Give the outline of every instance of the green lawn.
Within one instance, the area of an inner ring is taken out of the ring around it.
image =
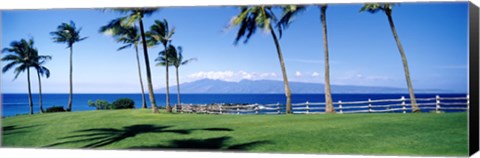
[[[117,149],[145,149],[176,150],[180,149],[233,150],[276,153],[312,153],[335,154],[403,155],[450,156],[467,156],[467,113],[446,113],[438,114],[432,113],[410,114],[339,114],[327,115],[323,114],[315,115],[214,115],[192,114],[153,114],[148,110],[115,110],[113,111],[96,111],[47,114],[9,117],[2,120],[3,133],[2,146],[10,147],[84,148]]]

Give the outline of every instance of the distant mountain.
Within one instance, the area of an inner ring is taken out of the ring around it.
[[[238,82],[230,82],[219,80],[204,79],[195,81],[181,84],[181,93],[225,93],[229,94],[238,93],[284,93],[284,88],[283,81],[269,80],[242,80]],[[408,93],[408,89],[404,88],[384,87],[363,86],[345,85],[331,85],[332,93]],[[289,82],[292,93],[324,93],[324,84],[316,83],[293,82]],[[449,93],[452,92],[447,90],[431,89],[415,89],[415,93]],[[171,93],[176,93],[176,86],[172,86],[170,89]],[[165,92],[165,87],[160,89],[156,90],[156,92],[163,93]]]

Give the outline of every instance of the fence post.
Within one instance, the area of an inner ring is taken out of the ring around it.
[[[182,105],[182,103],[180,103],[180,107],[179,108],[181,113],[184,113],[184,109]]]
[[[280,105],[278,101],[277,104],[277,113],[280,114]]]
[[[310,102],[306,101],[306,114],[309,114],[309,103]]]
[[[439,95],[436,95],[435,99],[436,97],[436,113],[440,113],[440,99]]]
[[[220,104],[220,114],[223,114],[223,104]]]
[[[406,109],[405,105],[406,107],[405,102],[405,98],[403,95],[401,98],[402,104],[401,102],[403,113],[406,113]]]
[[[371,99],[369,97],[368,102],[368,112],[371,113],[371,107],[372,107],[371,103]]]
[[[339,107],[339,113],[342,114],[343,114],[343,110],[342,101],[340,100],[338,101]]]
[[[208,113],[207,109],[208,105],[206,103],[204,106],[204,114],[207,114]]]
[[[240,114],[239,109],[239,105],[237,103],[237,115],[239,115]]]
[[[470,103],[469,99],[469,95],[468,93],[466,99],[467,97],[467,111],[468,111]]]

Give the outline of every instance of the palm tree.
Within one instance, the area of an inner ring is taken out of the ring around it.
[[[81,28],[77,29],[74,22],[70,20],[70,23],[62,23],[62,24],[58,26],[56,31],[50,33],[53,37],[53,41],[57,43],[66,43],[68,48],[70,49],[70,67],[69,71],[70,73],[69,78],[70,82],[69,99],[67,109],[67,111],[71,111],[72,109],[73,87],[73,60],[72,62],[73,56],[73,44],[77,42],[79,42],[86,39],[87,37],[80,38],[80,34]]]
[[[131,8],[129,9],[114,9],[114,11],[117,11],[121,13],[127,14],[127,16],[119,18],[117,19],[121,21],[121,26],[131,26],[136,22],[138,21],[141,35],[141,39],[143,47],[145,63],[146,67],[147,80],[147,84],[149,92],[149,97],[153,113],[158,113],[159,111],[156,105],[152,83],[151,73],[148,53],[146,40],[143,22],[143,17],[151,15],[159,9],[151,8]]]
[[[14,80],[18,77],[21,72],[27,71],[28,93],[29,106],[30,108],[29,114],[33,115],[33,105],[31,92],[30,69],[34,64],[34,55],[33,50],[34,50],[33,46],[34,42],[33,39],[29,39],[28,41],[24,39],[19,40],[21,41],[14,41],[10,43],[10,48],[4,48],[1,53],[12,53],[5,55],[1,60],[5,62],[9,62],[2,68],[2,73],[6,72],[15,66],[17,67],[14,70],[15,75]]]
[[[380,11],[384,12],[387,16],[390,26],[392,32],[401,56],[402,60],[407,84],[409,92],[412,109],[412,112],[421,112],[416,102],[414,91],[411,81],[410,76],[407,60],[403,47],[397,34],[395,26],[392,17],[392,9],[394,5],[395,4],[385,3],[375,3],[371,4],[366,4],[361,8],[360,12],[369,11],[367,12],[374,13]]]
[[[335,113],[335,109],[334,108],[331,94],[330,75],[329,55],[328,42],[327,34],[326,17],[326,13],[327,5],[323,4],[319,6],[321,15],[320,14],[320,18],[322,25],[323,39],[324,49],[324,53],[325,67],[324,65],[325,73],[325,107],[325,112],[328,113]],[[279,22],[277,23],[277,27],[287,27],[291,22],[294,16],[304,11],[306,8],[305,6],[293,5],[288,5],[283,7],[283,15]]]
[[[33,51],[33,64],[32,66],[36,69],[37,73],[38,80],[39,84],[39,104],[40,112],[43,113],[44,111],[43,106],[42,95],[41,76],[43,76],[45,75],[48,79],[50,75],[50,70],[44,66],[42,65],[45,64],[49,59],[50,61],[52,57],[51,56],[43,55],[38,55],[38,53],[37,49],[32,49]]]
[[[328,113],[335,113],[335,109],[334,109],[332,100],[331,91],[330,81],[329,56],[328,42],[327,33],[326,17],[326,13],[327,5],[325,4],[320,6],[321,12],[321,19],[323,35],[324,50],[325,70],[325,77],[324,75],[325,81],[325,103],[326,107],[325,112]]]
[[[169,44],[165,50],[159,52],[158,57],[154,60],[157,61],[156,67],[157,66],[163,66],[167,67],[174,66],[173,63],[173,57],[176,50],[174,46],[170,44]],[[172,108],[167,105],[167,112],[172,112]],[[168,94],[168,83],[167,81],[167,96]],[[169,97],[167,97],[168,102],[169,101]],[[167,76],[168,78],[168,74],[167,72]]]
[[[152,46],[156,45],[160,43],[164,46],[164,54],[164,58],[168,59],[167,54],[169,53],[165,53],[170,51],[167,51],[167,45],[171,44],[172,37],[175,31],[175,28],[169,29],[168,21],[165,18],[163,21],[157,20],[155,20],[154,25],[152,25],[149,32],[147,32],[148,41],[150,46]],[[168,112],[172,112],[172,109],[170,105],[169,90],[169,71],[168,67],[170,66],[165,66],[166,70],[166,111]],[[166,62],[165,65],[170,65],[168,62],[170,61],[168,60],[163,61]]]
[[[182,53],[183,49],[179,45],[175,50],[175,47],[170,45],[169,50],[170,52],[168,56],[170,57],[168,60],[171,65],[175,66],[176,70],[177,93],[177,104],[174,109],[178,112],[181,107],[180,91],[179,76],[179,67],[183,65],[185,65],[191,62],[196,60],[196,58],[184,59]],[[165,66],[167,65],[167,61],[164,55],[160,55],[156,60],[160,62],[157,63],[157,65]],[[161,52],[161,54],[165,53],[163,52]]]
[[[276,34],[272,26],[272,22],[274,22],[277,20],[272,10],[272,7],[263,5],[261,6],[248,6],[241,7],[241,13],[233,17],[230,23],[230,27],[232,27],[240,25],[234,44],[237,45],[238,41],[243,37],[245,37],[244,43],[247,43],[249,38],[253,35],[258,28],[259,28],[267,32],[269,31],[272,36],[274,43],[276,47],[279,60],[282,72],[284,84],[286,100],[286,112],[287,114],[291,113],[291,92],[288,81],[287,74],[283,57],[278,39]],[[282,29],[283,27],[277,27],[281,38]]]
[[[143,81],[141,73],[141,69],[139,56],[138,45],[140,37],[138,29],[136,26],[131,27],[127,26],[121,26],[120,22],[118,19],[114,19],[116,20],[112,20],[109,24],[100,28],[100,32],[102,32],[110,35],[114,37],[116,41],[116,42],[124,44],[126,44],[116,50],[119,51],[133,46],[135,49],[136,55],[137,67],[139,79],[141,89],[142,103],[142,108],[147,108],[146,103],[145,93],[144,92]]]

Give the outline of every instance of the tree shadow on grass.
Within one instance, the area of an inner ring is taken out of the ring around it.
[[[81,130],[75,131],[75,133],[82,133],[80,134],[74,135],[58,138],[65,141],[57,142],[43,147],[52,147],[62,145],[78,143],[86,142],[87,144],[80,148],[94,148],[101,147],[117,142],[121,141],[128,138],[134,137],[141,134],[150,133],[165,133],[186,134],[190,134],[194,130],[219,131],[233,131],[232,129],[226,128],[214,128],[192,129],[168,129],[173,126],[156,126],[148,124],[143,124],[139,125],[135,125],[123,127],[122,129],[108,128],[97,128]]]
[[[2,127],[2,135],[6,136],[7,135],[17,134],[21,133],[25,133],[28,132],[24,129],[26,129],[38,126],[38,125],[22,126],[12,125],[10,126],[6,126]]]
[[[131,149],[148,149],[146,150],[153,149],[188,149],[209,150],[247,150],[255,147],[256,146],[264,144],[272,144],[272,142],[263,140],[264,141],[254,141],[246,143],[236,144],[230,145],[226,142],[232,138],[227,136],[212,138],[204,139],[192,139],[178,140],[174,140],[170,141],[168,145],[141,146],[134,147],[128,148]]]

